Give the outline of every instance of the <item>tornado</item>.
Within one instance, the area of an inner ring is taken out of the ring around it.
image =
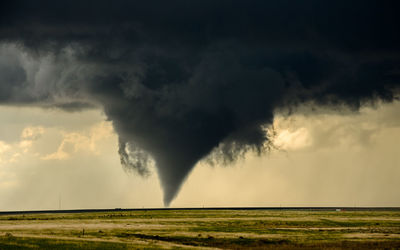
[[[315,0],[304,2],[282,1],[244,1],[178,0],[166,1],[156,0],[142,1],[102,0],[94,2],[41,0],[37,1],[18,0],[0,3],[0,104],[60,109],[72,112],[95,108],[103,110],[119,138],[117,152],[124,168],[147,177],[154,165],[164,192],[164,203],[167,207],[177,195],[184,181],[198,162],[209,157],[215,157],[225,162],[232,162],[249,150],[259,152],[267,151],[270,138],[264,129],[272,124],[277,110],[292,110],[299,105],[307,104],[329,108],[347,107],[355,112],[364,105],[374,105],[377,101],[390,102],[399,98],[400,76],[400,34],[395,24],[400,22],[398,13],[400,9],[398,1],[345,1],[323,2]]]

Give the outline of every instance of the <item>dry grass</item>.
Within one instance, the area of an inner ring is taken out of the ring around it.
[[[207,248],[230,249],[344,249],[400,249],[400,211],[340,211],[296,211],[244,210],[162,210],[160,211],[134,211],[126,212],[122,211],[91,213],[61,214],[0,215],[0,249],[31,248],[82,249],[153,249],[157,248],[174,249],[203,249]]]

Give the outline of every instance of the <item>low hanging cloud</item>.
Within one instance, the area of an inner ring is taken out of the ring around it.
[[[400,36],[397,29],[399,4],[394,1],[338,1],[332,2],[310,1],[306,3],[287,1],[274,2],[258,1],[128,1],[98,1],[93,5],[79,1],[28,1],[18,0],[0,4],[0,103],[7,105],[31,105],[75,111],[91,108],[102,108],[119,136],[119,153],[123,165],[143,175],[148,174],[148,166],[155,163],[164,192],[164,202],[167,206],[176,195],[182,183],[197,162],[213,153],[227,162],[234,160],[248,150],[264,151],[270,141],[264,129],[272,124],[276,110],[294,110],[297,105],[307,103],[334,108],[345,106],[355,111],[365,104],[373,104],[378,100],[389,102],[397,98],[400,85]]]

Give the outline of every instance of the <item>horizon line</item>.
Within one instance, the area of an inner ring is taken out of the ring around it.
[[[80,209],[51,209],[29,210],[12,210],[0,211],[0,215],[25,214],[55,213],[79,213],[102,212],[118,212],[141,211],[154,211],[195,210],[303,210],[326,211],[371,211],[375,210],[382,211],[400,211],[400,206],[293,206],[279,207],[275,206],[269,207],[249,207],[174,207],[170,208],[170,207],[130,208],[102,208]]]

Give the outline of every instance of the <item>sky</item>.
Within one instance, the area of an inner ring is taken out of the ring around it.
[[[338,112],[310,112],[307,108],[295,115],[277,115],[274,122],[276,149],[259,156],[250,152],[242,159],[227,165],[211,165],[205,161],[198,164],[185,181],[177,198],[172,202],[171,207],[234,206],[400,206],[399,194],[400,158],[398,148],[400,137],[400,101],[390,104],[381,104],[374,108],[362,108],[358,114]],[[118,143],[117,135],[101,110],[94,110],[72,113],[56,110],[45,110],[38,108],[2,106],[0,110],[2,114],[0,126],[1,135],[0,148],[0,210],[53,209],[96,208],[163,207],[162,193],[156,170],[152,169],[150,176],[144,178],[122,168],[116,150]]]
[[[288,1],[161,1],[157,0],[143,1],[102,0],[95,3],[76,1],[18,1],[0,3],[0,209],[90,208],[97,207],[228,206],[360,205],[399,206],[398,192],[399,162],[398,156],[400,77],[400,36],[397,29],[399,4],[395,1],[338,1],[326,3],[319,1],[296,2]]]

